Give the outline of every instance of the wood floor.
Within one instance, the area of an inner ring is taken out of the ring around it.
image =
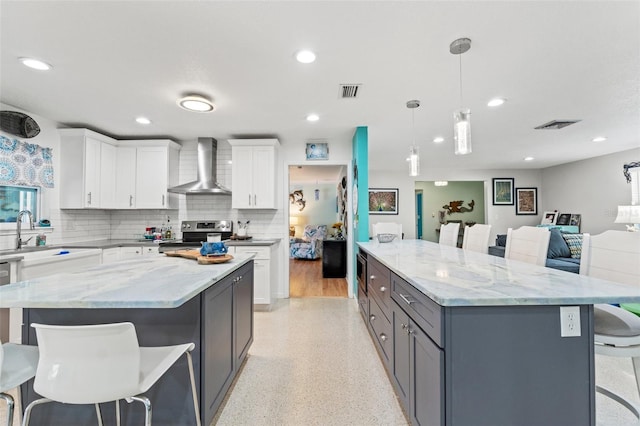
[[[297,259],[289,259],[290,297],[294,298],[309,297],[347,297],[347,283],[345,278],[322,278],[322,259],[309,260]]]

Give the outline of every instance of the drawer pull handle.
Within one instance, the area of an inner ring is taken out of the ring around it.
[[[401,323],[401,327],[403,330],[407,328],[407,325],[403,323]]]
[[[410,305],[413,303],[415,303],[415,300],[410,299],[406,296],[400,293],[399,294],[399,295],[403,300],[406,303]]]
[[[370,278],[371,280],[375,280],[376,279],[375,275],[371,275]]]
[[[387,336],[383,333],[380,334],[380,338],[384,343],[387,339]]]
[[[407,329],[407,334],[409,335],[414,334],[414,330],[411,330],[408,326]]]
[[[386,291],[386,287],[385,286],[381,286],[380,289],[380,291],[384,293]]]
[[[375,321],[376,318],[375,315],[370,315],[370,319],[371,321]]]

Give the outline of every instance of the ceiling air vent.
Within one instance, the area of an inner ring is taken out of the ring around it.
[[[560,129],[576,123],[582,120],[553,120],[549,122],[536,127],[534,128],[537,129]]]
[[[357,98],[361,84],[340,84],[339,98],[346,99],[353,98]]]

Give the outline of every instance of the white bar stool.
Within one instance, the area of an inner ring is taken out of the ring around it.
[[[488,247],[491,228],[491,225],[485,224],[476,224],[472,226],[465,226],[464,231],[462,249],[465,250],[469,250],[484,253],[488,253]]]
[[[99,425],[103,425],[98,403],[116,401],[116,422],[120,424],[119,400],[124,398],[127,402],[140,401],[145,405],[145,425],[150,426],[152,409],[150,400],[143,395],[183,354],[187,356],[193,400],[196,425],[201,425],[191,352],[196,346],[192,343],[161,347],[140,347],[133,323],[124,323],[78,326],[62,326],[31,324],[35,328],[40,352],[40,357],[35,377],[34,390],[45,398],[35,400],[28,405],[24,415],[23,426],[28,426],[31,410],[37,405],[53,401],[70,404],[95,404]]]
[[[19,386],[34,377],[36,373],[36,368],[38,361],[38,347],[34,346],[21,345],[10,343],[0,344],[0,397],[6,401],[7,405],[7,426],[12,426],[13,422],[14,410],[15,403],[13,397],[5,392],[18,387],[18,395],[19,393]]]

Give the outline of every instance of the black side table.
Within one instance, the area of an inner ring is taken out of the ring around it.
[[[344,278],[346,275],[346,240],[327,239],[329,240],[323,240],[322,273],[323,278]]]

